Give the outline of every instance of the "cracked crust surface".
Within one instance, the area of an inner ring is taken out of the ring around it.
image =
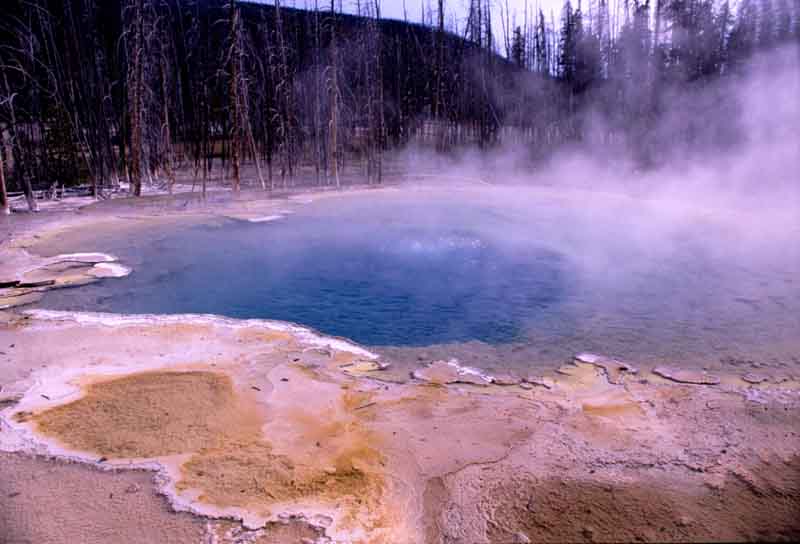
[[[0,326],[0,346],[14,345],[15,355],[0,383],[9,400],[2,407],[1,450],[18,452],[0,456],[4,487],[5,530],[19,541],[71,542],[77,527],[55,523],[31,524],[42,506],[57,520],[71,515],[92,527],[118,526],[120,531],[139,530],[112,510],[128,503],[174,542],[196,542],[218,533],[218,542],[297,541],[475,543],[641,540],[654,541],[784,539],[799,536],[795,513],[800,509],[800,438],[796,429],[800,397],[794,382],[679,384],[645,372],[609,375],[606,369],[577,359],[547,378],[549,386],[400,383],[381,380],[382,365],[373,363],[357,374],[343,372],[360,360],[356,353],[304,345],[310,339],[251,323],[186,316],[179,326],[171,320],[36,313],[5,319]],[[82,484],[94,509],[73,508],[72,498]],[[151,447],[160,429],[171,429],[168,451]],[[125,470],[128,455],[148,465],[150,472]],[[147,493],[118,496],[121,483],[138,485]],[[159,542],[144,531],[139,542]],[[46,460],[36,454],[54,455],[63,461]],[[85,463],[63,465],[65,457]]]

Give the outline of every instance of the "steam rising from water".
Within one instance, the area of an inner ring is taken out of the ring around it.
[[[198,312],[292,320],[370,344],[424,345],[481,340],[480,350],[470,343],[468,364],[487,367],[487,356],[527,365],[557,361],[585,350],[646,361],[691,365],[727,358],[794,368],[800,366],[800,71],[797,47],[767,58],[756,58],[747,78],[729,78],[690,97],[677,97],[659,124],[652,127],[654,141],[663,138],[663,159],[658,169],[639,169],[622,146],[611,147],[589,139],[583,147],[564,151],[546,163],[530,163],[524,151],[510,145],[491,153],[464,153],[455,159],[407,149],[405,169],[413,183],[393,193],[370,193],[310,204],[280,221],[176,232],[132,242],[124,249],[112,238],[92,248],[120,254],[137,271],[127,280],[49,295],[45,305],[64,309],[159,313]],[[690,148],[669,142],[689,123],[686,100],[704,100],[734,92],[740,137],[736,146],[709,141]],[[596,136],[603,133],[603,119],[593,113],[587,120]]]
[[[585,350],[636,360],[688,365],[726,357],[793,366],[800,353],[800,291],[796,232],[775,230],[769,238],[747,236],[753,216],[747,212],[692,207],[685,202],[655,200],[561,188],[450,186],[352,195],[308,204],[281,221],[263,223],[231,222],[219,227],[194,227],[126,241],[109,239],[104,250],[113,251],[136,271],[129,278],[50,294],[43,305],[57,309],[130,313],[207,313],[294,321],[367,344],[418,346],[449,343],[454,352],[462,342],[479,341],[482,359],[464,361],[475,367],[493,366],[490,346],[506,346],[517,355],[503,358],[506,364],[526,366],[556,362]]]
[[[729,75],[710,83],[699,83],[666,99],[661,116],[635,141],[608,142],[611,122],[592,106],[578,115],[587,136],[582,144],[556,150],[547,161],[533,162],[529,159],[537,151],[516,144],[512,129],[505,135],[503,145],[489,153],[482,151],[462,151],[457,157],[436,155],[427,150],[412,148],[405,153],[405,169],[411,178],[461,180],[490,184],[527,184],[577,187],[597,191],[612,191],[652,198],[678,200],[695,207],[734,207],[754,212],[768,208],[790,215],[797,210],[800,192],[800,46],[786,46],[777,51],[754,56],[743,74]],[[652,165],[643,168],[632,151],[646,144],[652,151]]]

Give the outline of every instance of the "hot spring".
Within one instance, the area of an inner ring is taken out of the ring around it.
[[[129,313],[209,313],[241,318],[263,318],[297,322],[331,335],[347,337],[365,345],[415,353],[443,346],[474,364],[490,367],[557,363],[579,351],[588,350],[641,362],[668,362],[675,365],[741,364],[800,367],[800,255],[797,220],[748,220],[748,215],[717,209],[701,209],[672,201],[650,201],[612,195],[502,189],[406,189],[340,196],[306,203],[273,221],[251,222],[234,219],[129,233],[86,234],[69,242],[77,249],[112,252],[135,270],[131,276],[73,289],[50,291],[41,305],[51,309]]]

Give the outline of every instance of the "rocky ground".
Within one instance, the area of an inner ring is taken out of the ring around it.
[[[621,541],[796,540],[800,537],[800,382],[784,374],[689,371],[664,365],[652,368],[591,354],[579,354],[559,368],[539,375],[487,375],[453,359],[416,360],[411,372],[354,344],[283,323],[194,316],[125,316],[50,312],[17,306],[0,312],[0,543],[134,542],[273,543],[295,542],[492,543]],[[25,252],[27,233],[2,246],[4,270],[6,282],[31,283],[27,274],[64,276],[72,267]],[[249,218],[267,217],[283,203],[228,211]],[[89,220],[69,218],[50,231],[35,229],[39,240]],[[80,274],[86,274],[100,261],[80,262]]]

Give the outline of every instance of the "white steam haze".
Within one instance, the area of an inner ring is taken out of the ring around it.
[[[566,346],[559,356],[585,349],[692,365],[703,365],[716,356],[775,361],[798,360],[800,337],[800,49],[788,46],[779,51],[753,57],[744,77],[723,78],[702,90],[675,96],[661,120],[647,130],[661,145],[663,157],[657,168],[643,168],[627,149],[636,142],[623,142],[611,148],[601,142],[605,121],[596,111],[587,115],[591,135],[582,145],[563,150],[544,162],[530,162],[528,148],[507,142],[497,152],[468,151],[453,159],[416,148],[406,150],[406,170],[423,183],[469,182],[469,189],[446,196],[457,202],[462,194],[466,205],[477,201],[521,219],[516,226],[503,225],[487,236],[511,244],[540,244],[564,255],[574,271],[572,290],[580,295],[574,302],[580,325],[566,337],[532,335],[529,346],[518,351],[498,349],[498,359],[527,361],[552,357],[554,346]],[[715,123],[713,101],[723,95],[734,98],[735,108],[722,126],[737,126],[738,141],[717,146],[715,141],[701,142],[696,150],[673,141],[691,117],[703,123]],[[448,217],[424,217],[414,220],[447,223]],[[476,229],[491,229],[479,218],[475,218]],[[652,300],[642,305],[641,295],[651,292]],[[468,362],[481,365],[480,357]]]
[[[800,47],[786,46],[779,50],[753,56],[743,76],[723,77],[701,88],[677,93],[665,100],[667,110],[644,132],[657,158],[657,168],[642,167],[630,151],[642,142],[636,141],[609,143],[604,140],[606,121],[601,113],[590,107],[583,117],[586,136],[581,144],[563,148],[545,161],[531,162],[529,146],[514,144],[513,129],[504,128],[503,144],[493,151],[461,151],[456,158],[413,147],[406,150],[405,170],[410,173],[442,174],[442,179],[473,181],[490,184],[524,184],[580,188],[606,192],[620,192],[634,196],[680,200],[693,207],[729,208],[761,214],[775,214],[790,220],[800,218]],[[691,123],[703,126],[717,125],[728,128],[724,133],[711,135],[691,146],[680,140],[686,128]],[[734,104],[732,109],[716,108],[722,97]]]

